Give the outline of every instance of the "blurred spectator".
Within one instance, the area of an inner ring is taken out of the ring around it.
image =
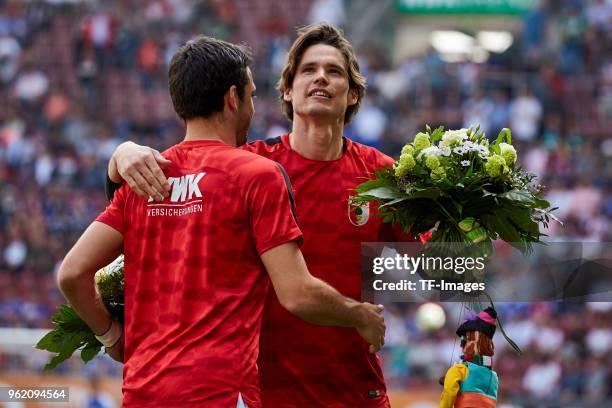
[[[143,87],[146,89],[150,89],[153,83],[154,77],[159,74],[160,64],[162,60],[160,48],[152,38],[148,38],[142,42],[137,54],[137,66],[140,70]]]
[[[541,102],[535,98],[533,94],[528,87],[524,87],[516,98],[511,102],[510,111],[510,126],[514,135],[520,140],[524,141],[528,141],[533,139],[537,136],[543,111]]]
[[[506,127],[509,127],[509,103],[506,91],[502,89],[494,89],[491,105],[491,110],[489,120],[490,121],[489,130],[495,138],[500,130]]]
[[[388,119],[381,109],[370,102],[370,99],[366,99],[360,108],[359,115],[356,116],[353,127],[355,139],[357,141],[380,149],[382,146],[382,142]]]
[[[314,0],[311,4],[308,18],[308,22],[312,24],[320,22],[327,22],[335,26],[342,27],[344,24],[346,18],[343,0]]]
[[[529,367],[523,378],[523,386],[530,395],[541,400],[554,399],[559,391],[559,387],[561,378],[561,367],[558,362],[545,359],[544,357],[540,357],[539,361],[529,366]]]
[[[26,258],[28,254],[28,249],[17,227],[11,227],[9,234],[9,240],[4,250],[4,261],[8,268],[14,270],[20,269],[25,263]]]
[[[90,379],[90,393],[87,399],[86,403],[85,408],[115,408],[116,405],[111,395],[103,391],[100,384],[101,380],[98,376],[92,376]]]
[[[481,89],[477,89],[474,93],[464,104],[463,108],[464,114],[463,127],[467,128],[473,126],[480,124],[481,128],[490,138],[492,137],[490,120],[493,112],[494,106],[490,99],[482,93]]]
[[[612,2],[605,0],[594,0],[586,7],[585,14],[586,18],[589,24],[598,28],[609,28],[609,24],[612,23]]]
[[[94,50],[96,61],[96,65],[101,66],[105,63],[115,42],[116,32],[116,23],[109,13],[101,9],[101,6],[95,5],[98,9],[92,14],[87,16],[82,23],[82,29],[81,46],[85,49],[90,48]]]
[[[10,35],[4,34],[6,35],[0,35],[0,81],[3,85],[9,83],[15,76],[19,67],[19,61],[21,53],[21,47],[16,39]]]
[[[46,75],[42,71],[35,69],[32,65],[28,64],[23,67],[23,71],[18,76],[14,86],[14,91],[17,98],[28,105],[28,106],[40,101],[43,96],[48,92],[49,82]]]

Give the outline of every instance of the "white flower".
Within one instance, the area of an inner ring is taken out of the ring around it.
[[[449,130],[445,132],[442,138],[442,144],[449,146],[456,145],[463,141],[468,139],[467,129],[463,129],[455,130]]]
[[[464,167],[466,167],[470,165],[472,163],[468,160],[463,160],[462,162],[461,160],[461,165]]]
[[[490,155],[489,149],[487,147],[483,146],[478,146],[478,149],[475,151],[477,151],[480,158],[484,160],[485,159],[487,159]]]
[[[432,146],[422,150],[419,154],[417,158],[420,159],[424,156],[426,157],[432,155],[438,157],[442,154],[441,150],[437,147],[436,146]]]
[[[466,141],[460,144],[466,151],[471,151],[473,150],[475,145],[473,142],[469,141]]]
[[[480,152],[482,147],[478,144],[474,143],[470,141],[465,141],[467,142],[464,142],[463,146],[466,152]]]
[[[457,154],[462,155],[466,153],[466,149],[464,147],[460,146],[453,149],[453,152]]]
[[[451,155],[451,151],[450,147],[446,146],[442,146],[438,149],[440,149],[442,155],[447,157]]]

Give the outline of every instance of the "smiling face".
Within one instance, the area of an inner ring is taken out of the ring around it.
[[[349,89],[349,80],[345,60],[340,50],[332,46],[324,44],[316,44],[306,49],[296,70],[294,79],[291,87],[286,89],[283,94],[283,99],[292,104],[294,116],[303,118],[312,117],[326,117],[331,120],[344,122],[344,117],[348,106],[354,105],[357,101],[357,93]]]

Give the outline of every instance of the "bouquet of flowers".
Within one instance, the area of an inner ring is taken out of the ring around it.
[[[530,254],[533,243],[541,243],[540,225],[547,227],[551,219],[558,221],[551,213],[550,203],[542,198],[544,187],[535,183],[535,176],[516,166],[517,156],[509,129],[503,129],[493,143],[489,143],[480,127],[445,131],[443,126],[433,130],[427,125],[426,132],[417,133],[413,142],[404,146],[400,157],[392,167],[378,170],[374,179],[365,182],[356,187],[357,194],[351,198],[355,206],[375,202],[384,222],[398,223],[424,243],[423,252],[429,255],[442,255],[453,258],[467,255],[486,259],[493,254],[492,240],[500,239],[515,247],[524,254]],[[475,280],[484,281],[484,271],[473,269],[461,274],[437,270],[420,270],[420,274],[430,279]],[[503,335],[520,356],[520,348],[506,335],[498,317],[497,321]],[[491,298],[484,292],[491,303]]]
[[[404,229],[421,238],[422,242],[477,244],[489,256],[492,252],[492,240],[502,239],[526,254],[531,252],[533,243],[541,243],[540,225],[547,226],[551,218],[557,220],[552,214],[549,202],[543,199],[543,187],[534,183],[536,176],[516,166],[517,153],[512,144],[510,129],[503,129],[493,143],[489,143],[480,127],[445,131],[443,126],[433,130],[427,125],[426,132],[417,133],[413,142],[403,147],[401,155],[392,168],[379,170],[374,179],[364,182],[356,188],[357,193],[352,199],[356,204],[376,202],[384,222],[400,223]]]
[[[96,338],[92,331],[69,305],[60,305],[59,310],[52,316],[53,329],[48,333],[36,344],[36,348],[54,353],[57,353],[45,367],[45,370],[53,369],[59,364],[71,357],[74,352],[79,349],[82,360],[87,362],[94,358],[101,350],[103,346]],[[109,265],[96,272],[95,279],[96,286],[104,304],[113,318],[118,319],[123,325],[124,319],[124,263],[123,254]]]

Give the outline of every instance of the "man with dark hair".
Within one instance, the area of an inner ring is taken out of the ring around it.
[[[393,165],[394,160],[375,149],[358,144],[343,136],[344,125],[356,114],[365,92],[365,83],[352,47],[339,30],[323,23],[301,29],[291,48],[278,85],[283,112],[292,123],[292,133],[246,145],[245,149],[279,162],[286,170],[294,187],[298,215],[305,240],[302,250],[310,271],[333,286],[346,296],[356,299],[361,297],[360,242],[384,240],[392,241],[395,237],[367,205],[358,211],[350,205],[348,199],[354,187],[380,167]],[[274,294],[270,293],[267,299],[262,328],[259,362],[263,402],[266,407],[388,407],[389,403],[379,357],[369,353],[367,345],[349,329],[319,327],[302,322],[283,310]],[[153,174],[165,163],[155,158],[158,153],[153,149],[128,142],[118,147],[109,164],[109,174],[115,182],[127,181],[141,196],[164,197],[166,180]]]
[[[280,304],[290,312],[311,323],[355,328],[375,353],[384,343],[384,322],[380,314],[382,307],[356,301],[346,297],[322,281],[310,275],[298,246],[303,238],[294,213],[292,191],[281,166],[267,159],[235,147],[244,141],[254,110],[252,99],[255,89],[248,66],[249,57],[241,47],[207,37],[199,37],[180,48],[171,61],[169,72],[170,91],[175,110],[186,122],[185,140],[165,151],[163,157],[171,162],[165,174],[171,187],[169,196],[160,201],[146,200],[138,196],[125,185],[117,190],[110,205],[84,233],[62,262],[58,277],[60,288],[72,306],[94,332],[113,358],[124,362],[123,407],[261,407],[257,362],[262,312],[269,284],[265,274],[267,269]],[[95,290],[93,277],[96,270],[107,264],[123,251],[125,258],[125,327],[111,319]]]

